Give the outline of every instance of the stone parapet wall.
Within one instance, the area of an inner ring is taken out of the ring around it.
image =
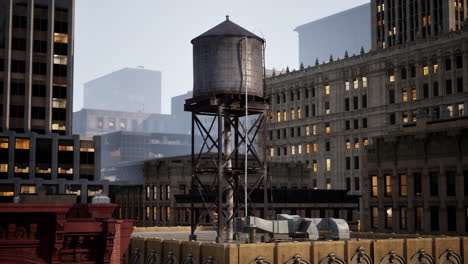
[[[423,237],[391,238],[383,239],[388,234],[377,234],[367,233],[366,236],[370,238],[373,234],[376,239],[357,239],[346,241],[325,241],[270,243],[244,244],[221,244],[210,242],[197,242],[140,237],[133,237],[125,258],[125,264],[158,264],[162,263],[185,264],[281,264],[373,264],[414,264],[418,263],[431,264],[468,264],[468,237]]]

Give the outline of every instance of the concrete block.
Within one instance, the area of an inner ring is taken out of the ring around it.
[[[420,250],[424,250],[424,253],[429,255],[435,258],[432,246],[433,242],[433,239],[429,238],[413,238],[411,239],[405,239],[406,255],[405,261],[408,263],[411,263],[411,259],[419,254]]]
[[[462,255],[461,248],[460,238],[458,237],[437,237],[439,238],[434,238],[433,243],[434,241],[434,257],[437,263],[439,263],[439,260],[442,256],[449,249],[451,249],[460,256]]]
[[[388,255],[389,255],[389,253],[393,251],[397,256],[401,257],[403,261],[406,257],[404,254],[404,243],[405,243],[404,239],[383,239],[381,240],[374,240],[373,243],[373,262],[377,264],[381,263],[382,259]]]
[[[163,244],[164,240],[155,238],[148,238],[146,241],[146,246],[148,253],[147,251],[146,258],[147,258],[150,256],[153,260],[162,262]]]
[[[131,263],[140,264],[144,264],[147,250],[146,247],[146,238],[142,237],[136,237],[131,239],[131,244],[132,244],[130,257]]]
[[[275,259],[275,249],[276,245],[273,243],[260,243],[256,244],[240,244],[238,248],[238,263],[243,263],[247,264],[257,259],[257,257],[261,257],[265,260],[269,262],[273,263]]]
[[[229,264],[238,263],[233,261],[235,259],[232,259],[238,255],[236,253],[235,256],[229,256],[229,253],[230,255],[232,249],[227,250],[227,245],[225,244],[209,243],[202,243],[201,247],[202,263],[206,263],[209,259],[213,259],[217,264]]]
[[[170,239],[172,240],[164,240],[163,243],[162,258],[164,263],[170,259],[172,259],[172,262],[178,263],[180,262],[181,256],[181,241],[179,240],[174,240]],[[172,263],[171,262],[167,262],[170,263]]]
[[[328,258],[330,254],[334,254],[336,258],[340,258],[343,262],[345,258],[345,242],[343,241],[315,241],[317,242],[312,242],[311,252],[312,259],[311,263],[318,264],[323,260]]]
[[[181,263],[186,259],[191,258],[193,259],[193,263],[200,263],[201,257],[201,242],[189,241],[182,241],[181,246]]]
[[[364,258],[364,259],[372,261],[371,257],[372,255],[372,240],[348,240],[350,241],[345,241],[345,256],[344,261],[347,263],[352,263],[352,261],[353,257],[357,258],[360,257]],[[359,252],[362,256],[358,256]],[[367,263],[364,261],[360,262],[363,263]]]
[[[296,256],[300,256],[301,259],[311,262],[312,261],[311,254],[311,250],[312,242],[289,242],[287,243],[278,243],[275,248],[275,263],[285,263],[290,260],[295,258]]]

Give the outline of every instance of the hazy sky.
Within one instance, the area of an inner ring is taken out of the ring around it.
[[[83,107],[83,83],[125,67],[143,66],[148,69],[162,71],[162,108],[164,113],[170,113],[170,97],[188,92],[192,87],[192,39],[225,20],[225,14],[229,15],[232,21],[266,39],[266,68],[284,68],[288,65],[291,69],[298,67],[298,38],[294,28],[317,19],[369,2],[369,0],[337,0],[333,1],[313,0],[239,0],[233,1],[214,0],[76,0],[74,106],[75,112]]]

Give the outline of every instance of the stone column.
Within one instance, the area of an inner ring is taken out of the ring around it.
[[[9,140],[8,157],[9,157],[8,162],[8,178],[9,180],[13,180],[14,178],[14,169],[15,151],[15,133],[13,132],[8,136]]]
[[[440,233],[446,233],[447,231],[447,210],[446,206],[447,196],[446,175],[445,169],[440,164],[439,183],[439,203],[440,201],[439,209],[439,217],[440,229]]]
[[[27,18],[26,41],[26,55],[25,62],[26,60],[25,79],[25,84],[24,107],[24,116],[23,121],[24,131],[27,133],[31,130],[31,107],[32,85],[32,69],[33,39],[33,32],[34,10],[34,1],[27,1]]]
[[[55,8],[48,8],[48,28],[47,41],[49,44],[47,47],[47,65],[48,65],[47,69],[46,90],[46,103],[45,110],[46,108],[45,129],[46,133],[51,133],[52,113],[52,106],[53,84],[53,54],[54,38],[55,12]],[[55,7],[55,0],[48,0],[48,7]],[[54,169],[52,172],[52,178],[54,178]],[[69,94],[66,95],[69,96]]]
[[[7,11],[6,23],[5,40],[5,56],[4,73],[3,71],[4,79],[3,103],[2,127],[3,131],[8,131],[9,129],[10,103],[10,95],[11,73],[11,50],[12,28],[12,19],[13,15],[12,11],[13,7],[13,0],[8,0]],[[9,164],[9,168],[13,168]],[[8,170],[11,171],[11,169]]]
[[[407,173],[407,198],[408,202],[407,213],[407,229],[409,233],[415,233],[416,229],[415,222],[415,212],[414,201],[415,197],[414,190],[414,180],[413,176],[412,171],[409,170],[405,173]]]

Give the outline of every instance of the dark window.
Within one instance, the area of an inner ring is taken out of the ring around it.
[[[32,87],[32,96],[41,97],[45,97],[46,95],[46,85],[38,84],[33,84]]]
[[[316,111],[315,104],[312,104],[312,116],[315,116],[316,115]]]
[[[354,169],[356,170],[360,168],[359,164],[360,166],[359,160],[359,156],[355,156],[354,159]]]
[[[306,105],[305,108],[305,117],[308,118],[309,116],[309,112],[310,110],[308,105]]]
[[[277,137],[277,139],[280,139],[280,134],[281,134],[280,130],[278,130],[276,131]]]
[[[429,173],[430,189],[430,195],[433,196],[438,196],[438,190],[439,184],[438,182],[439,176],[438,172],[431,172]]]
[[[315,89],[313,86],[311,89],[312,93],[312,97],[315,97],[316,95]]]
[[[447,192],[447,196],[455,196],[456,194],[456,184],[455,180],[456,176],[454,175],[456,175],[454,171],[447,171],[446,174],[446,182]]]
[[[446,82],[446,94],[448,95],[452,94],[452,81],[451,79],[447,79]]]
[[[294,92],[290,92],[290,101],[294,101]]]
[[[463,91],[463,78],[461,77],[462,78],[457,78],[457,91],[458,93],[462,93]]]
[[[362,121],[362,126],[363,128],[367,128],[368,125],[367,118],[363,118]]]
[[[54,54],[61,55],[68,55],[68,44],[64,43],[60,43],[56,42],[54,44]]]
[[[349,191],[351,190],[351,179],[350,178],[346,178],[346,190]]]
[[[20,38],[13,38],[12,41],[11,45],[13,50],[20,50],[25,51],[26,49],[26,39]]]
[[[420,173],[415,173],[413,174],[414,182],[414,195],[417,196],[422,196],[422,178]]]
[[[359,97],[355,96],[353,98],[353,108],[354,110],[358,109],[358,98]]]
[[[396,117],[395,113],[390,113],[389,118],[389,122],[391,125],[395,125],[396,123]]]
[[[448,231],[456,231],[456,207],[450,206],[448,206],[447,209],[447,227]]]
[[[300,137],[301,135],[301,127],[297,127],[297,136]]]
[[[406,68],[402,67],[404,68],[401,68],[401,79],[405,80],[407,77],[407,73]]]
[[[395,102],[395,91],[394,89],[390,89],[389,92],[389,104],[394,104]]]
[[[27,26],[27,17],[25,16],[15,16],[17,15],[13,16],[13,27],[16,28],[26,28]]]
[[[287,94],[283,93],[283,103],[286,103],[286,95]]]
[[[416,77],[416,66],[412,65],[411,68],[411,76],[412,78]]]
[[[32,119],[36,119],[45,120],[46,112],[46,111],[44,107],[32,107],[31,109],[31,113]]]
[[[355,177],[354,179],[355,183],[354,182],[355,186],[355,191],[359,191],[360,187],[360,182],[359,177]]]
[[[305,98],[309,98],[309,91],[306,87],[305,92]]]
[[[429,87],[427,83],[426,83],[424,84],[423,85],[423,98],[428,98],[429,96]]]
[[[283,129],[283,137],[285,140],[286,136],[287,138],[286,129]]]
[[[452,64],[451,66],[451,60],[450,58],[446,58],[445,61],[445,69],[446,71],[450,71],[452,67],[451,68]]]
[[[4,63],[5,63],[4,59],[0,59],[0,72],[3,72],[4,70]]]
[[[351,161],[350,157],[346,157],[346,170],[350,170],[351,168],[351,163],[350,165]]]
[[[433,95],[435,96],[439,96],[439,89],[438,82],[434,82],[433,85]]]
[[[357,119],[352,120],[354,121],[354,129],[358,129],[359,127],[359,120]]]
[[[48,29],[48,21],[47,19],[43,19],[35,18],[34,21],[34,30],[43,31],[47,31]]]
[[[281,150],[278,146],[277,151],[277,156],[281,156]]]
[[[345,128],[346,130],[350,130],[350,120],[345,120]]]
[[[55,76],[66,77],[67,75],[67,65],[54,64],[53,69],[53,75]]]
[[[431,231],[439,231],[439,208],[437,207],[430,207],[431,217],[430,215],[431,225]]]
[[[464,195],[467,196],[468,196],[468,170],[464,170],[466,171],[463,171],[464,179]]]
[[[68,24],[67,22],[55,21],[54,29],[55,33],[59,33],[68,34]]]
[[[294,137],[294,128],[290,128],[290,136],[291,138]]]
[[[15,118],[23,118],[24,116],[24,106],[22,105],[10,105],[10,117]]]
[[[278,104],[280,104],[280,96],[278,93],[276,97],[277,103]]]
[[[362,95],[362,108],[367,108],[367,95]]]
[[[23,61],[12,60],[11,63],[11,72],[21,73],[25,73],[25,62]]]
[[[326,147],[326,151],[330,151],[330,142],[328,141],[325,143]]]
[[[319,217],[321,218],[325,218],[326,217],[325,214],[325,208],[320,208],[319,211]]]
[[[53,108],[52,111],[52,118],[53,120],[64,121],[66,120],[66,109],[57,108]]]
[[[349,98],[345,98],[345,111],[349,111],[350,109],[350,103]]]
[[[67,87],[65,86],[54,85],[53,88],[53,98],[66,99],[67,97]]]
[[[47,73],[47,65],[46,63],[34,62],[33,65],[33,74],[42,75],[46,75]]]
[[[47,41],[35,40],[34,39],[33,46],[33,50],[34,52],[43,53],[47,53]]]
[[[457,55],[456,58],[456,66],[459,70],[460,69],[463,67],[463,60],[461,55]]]
[[[16,95],[23,96],[25,93],[25,85],[23,81],[19,80],[12,80],[11,83],[11,95]]]
[[[297,91],[297,100],[300,100],[300,91]]]

